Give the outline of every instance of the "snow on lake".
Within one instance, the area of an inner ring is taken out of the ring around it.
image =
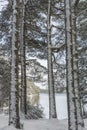
[[[58,119],[66,119],[67,117],[67,101],[66,94],[56,94],[56,105],[57,115]],[[44,109],[44,113],[46,118],[49,118],[49,99],[48,94],[42,93],[41,92],[39,100],[39,104],[41,104],[41,105]]]

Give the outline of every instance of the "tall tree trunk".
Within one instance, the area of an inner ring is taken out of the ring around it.
[[[51,24],[50,26],[51,20],[51,1],[49,0],[48,3],[48,22],[47,20],[48,24],[48,80],[49,94],[49,118],[57,118],[56,109],[55,96],[54,83],[53,76],[53,72],[52,57],[51,42]]]
[[[27,106],[26,108],[27,103],[27,99],[26,88],[27,88],[26,81],[26,53],[25,55],[26,51],[25,48],[26,50],[25,45],[25,8],[26,6],[24,2],[22,1],[24,0],[22,0],[21,7],[21,25],[20,29],[21,27],[20,32],[20,42],[21,56],[21,109],[22,113],[26,115],[27,113]]]
[[[72,1],[68,0],[65,0],[65,14],[66,18],[65,22],[65,26],[66,42],[66,61],[67,77],[67,94],[68,110],[68,118],[69,130],[77,130],[76,121],[76,113],[75,108],[76,110],[75,99],[74,101],[75,96],[73,82],[73,72],[72,74],[73,69],[72,62],[73,62],[72,57],[72,37],[71,22],[71,9],[70,11],[71,7],[71,3],[70,2]]]
[[[11,98],[10,111],[11,109],[10,114],[10,119],[9,123],[11,124],[11,123],[15,125],[16,128],[20,128],[20,124],[19,111],[19,92],[18,77],[18,41],[19,43],[18,37],[19,33],[18,35],[18,18],[19,10],[18,12],[19,4],[19,0],[14,0],[13,3],[13,26],[12,41],[12,58],[11,73]]]
[[[80,98],[79,86],[78,73],[78,54],[76,40],[76,19],[77,5],[72,5],[72,38],[73,52],[73,79],[74,83],[75,97],[76,110],[76,114],[77,122],[76,121],[78,128],[78,130],[82,130],[82,127],[84,123],[83,122],[81,109]]]

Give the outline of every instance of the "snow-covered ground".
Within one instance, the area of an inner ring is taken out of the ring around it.
[[[40,119],[42,120],[24,120],[20,121],[23,122],[24,126],[23,130],[68,130],[67,120],[63,120],[51,119],[52,120],[42,119],[44,120]],[[0,115],[0,130],[17,130],[12,126],[8,126],[8,116],[2,115]],[[85,128],[82,130],[87,130],[87,120],[85,120]]]
[[[26,120],[22,121],[24,125],[24,128],[22,129],[27,130],[55,130],[53,129],[58,130],[67,130],[67,120],[65,120],[59,121],[55,119],[51,120],[45,120],[47,119],[43,120],[45,119],[41,120],[43,119],[39,120]],[[13,126],[9,127],[8,124],[8,116],[2,115],[0,115],[0,130],[15,130]]]
[[[66,117],[67,119],[67,110],[66,99],[66,95],[64,94],[58,94],[56,95],[56,99],[57,111],[58,119],[53,119],[49,120],[47,119],[31,120],[21,120],[21,123],[24,125],[23,130],[68,130],[68,125]],[[8,126],[8,115],[0,114],[0,130],[17,130],[12,126]],[[48,99],[48,95],[46,94],[42,94],[40,95],[40,99],[39,103],[45,108],[44,110],[45,115],[46,113],[46,118],[48,118],[49,108]],[[85,128],[82,130],[87,130],[87,120],[85,120]]]

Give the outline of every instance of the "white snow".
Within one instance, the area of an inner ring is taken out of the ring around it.
[[[43,119],[39,120],[22,120],[23,124],[24,124],[24,128],[22,129],[27,130],[53,130],[55,127],[55,130],[66,130],[67,128],[67,120],[58,121],[57,119],[46,120],[45,118],[45,120]],[[0,115],[0,130],[17,130],[12,126],[8,126],[8,117],[4,115]]]
[[[58,119],[50,119],[52,120],[47,119],[31,120],[21,120],[21,124],[22,122],[24,126],[23,130],[68,130],[68,126],[67,119],[65,119],[66,117],[67,112],[66,111],[67,107],[66,109],[66,99],[64,94],[59,94],[61,95],[56,96],[57,106],[58,115]],[[8,115],[2,114],[0,114],[0,130],[18,130],[16,129],[12,126],[8,126]],[[48,103],[47,105],[46,100],[48,100],[48,96],[46,96],[46,94],[44,94],[45,96],[39,101],[41,102],[43,98],[43,106],[45,106],[46,110],[45,108],[45,112],[49,113],[48,112]],[[85,120],[85,128],[82,130],[87,130],[87,120]]]
[[[28,60],[33,59],[34,59],[38,62],[43,66],[47,68],[47,60],[36,58],[38,57],[32,57],[26,56],[26,57]]]
[[[37,86],[41,89],[45,89],[43,90],[48,89],[47,83],[45,82],[41,82],[43,83],[39,82],[41,83],[34,82],[36,86]]]
[[[1,12],[2,8],[6,6],[8,2],[6,1],[8,0],[0,0],[0,10]]]
[[[56,104],[57,116],[59,120],[66,119],[67,119],[67,102],[66,95],[64,94],[56,94]],[[49,99],[48,94],[42,93],[40,95],[39,105],[40,103],[41,105],[44,109],[44,113],[46,118],[48,119],[49,117]]]
[[[22,120],[21,123],[22,121],[24,126],[23,130],[68,130],[68,127],[67,120],[60,120],[62,121],[55,119],[48,120],[44,119],[46,120],[42,119],[40,120]],[[16,129],[12,126],[8,126],[8,116],[4,115],[0,115],[0,130],[18,130]],[[86,125],[84,129],[85,130],[87,130],[87,120],[85,120],[85,125]]]
[[[43,66],[47,68],[47,60],[41,59],[42,60],[38,59],[36,60]]]

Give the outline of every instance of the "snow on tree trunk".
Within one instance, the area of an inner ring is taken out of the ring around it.
[[[72,38],[73,52],[73,79],[74,83],[75,97],[76,111],[76,115],[77,121],[76,122],[77,124],[76,125],[78,126],[78,130],[82,130],[83,122],[81,108],[80,99],[79,88],[78,73],[78,54],[77,50],[76,37],[76,13],[77,7],[73,6],[72,7]]]
[[[27,113],[27,109],[26,104],[27,106],[26,99],[27,101],[26,88],[26,57],[25,50],[26,52],[25,47],[25,8],[26,6],[24,2],[22,0],[21,7],[21,20],[20,35],[20,42],[21,56],[21,109],[22,113],[26,115]]]
[[[48,35],[47,33],[48,37],[47,35],[48,39],[48,80],[49,94],[49,118],[57,118],[56,110],[55,95],[54,87],[53,72],[52,57],[51,42],[51,25],[50,24],[51,20],[50,22],[51,18],[51,11],[50,13],[51,5],[51,1],[49,0],[48,3],[48,22],[47,20],[48,24]]]
[[[11,73],[11,90],[10,101],[11,99],[10,104],[10,119],[9,123],[12,124],[10,123],[15,124],[13,125],[17,128],[20,128],[20,124],[19,111],[19,93],[18,78],[18,14],[19,14],[18,10],[19,0],[14,0],[13,3],[13,25],[12,40],[12,58]]]
[[[76,113],[75,108],[76,110],[75,102],[74,97],[75,99],[74,95],[75,97],[74,92],[73,79],[72,70],[73,72],[72,59],[72,38],[71,23],[71,9],[70,11],[71,7],[70,0],[65,0],[65,14],[66,18],[65,25],[66,30],[65,28],[66,40],[66,61],[67,77],[67,94],[68,110],[68,116],[69,130],[77,130],[76,121]]]

